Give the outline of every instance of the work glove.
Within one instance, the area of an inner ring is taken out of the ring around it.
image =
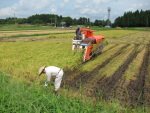
[[[48,86],[47,80],[44,85],[45,87]]]

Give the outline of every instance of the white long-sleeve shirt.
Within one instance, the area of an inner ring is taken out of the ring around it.
[[[53,76],[59,77],[60,74],[58,73],[63,69],[61,69],[58,67],[52,66],[47,67],[45,68],[47,79],[47,81],[50,81],[52,75]]]
[[[47,78],[47,81],[50,81],[51,80],[51,76],[56,76],[54,85],[55,87],[55,91],[57,91],[60,87],[60,86],[64,72],[63,71],[61,68],[53,66],[48,66],[50,67],[46,67],[45,70]],[[46,87],[48,85],[46,81],[45,84]]]

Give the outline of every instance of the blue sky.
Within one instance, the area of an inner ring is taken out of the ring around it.
[[[106,20],[108,17],[108,7],[111,7],[110,16],[110,20],[113,22],[118,16],[122,16],[124,13],[125,12],[131,11],[133,12],[137,10],[141,10],[145,11],[146,10],[150,10],[150,0],[0,0],[0,19],[4,19],[8,17],[14,17],[14,15],[18,18],[26,18],[32,15],[39,14],[56,14],[60,16],[61,14],[63,17],[70,16],[71,18],[75,18],[84,17],[89,18],[93,21],[97,20],[95,19],[102,20]]]

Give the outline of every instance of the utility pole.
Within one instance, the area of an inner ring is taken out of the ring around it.
[[[112,8],[108,7],[108,17],[107,26],[110,26],[110,13],[111,9]]]
[[[56,28],[57,19],[55,15],[55,26]]]
[[[14,14],[14,21],[16,25],[15,16],[15,12]]]
[[[148,15],[147,17],[147,28],[148,26]]]
[[[92,17],[90,19],[90,26],[91,28],[91,23]]]
[[[14,26],[16,30],[16,21],[15,12],[14,14]]]

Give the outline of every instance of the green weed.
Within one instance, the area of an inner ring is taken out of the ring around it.
[[[52,92],[52,88],[48,87],[38,86],[34,84],[32,84],[30,85],[25,82],[19,82],[16,80],[11,78],[5,74],[1,72],[0,73],[0,84],[1,82],[0,89],[0,112],[4,113],[34,113],[32,112],[41,113],[97,113],[101,112],[114,113],[124,109],[118,104],[114,104],[114,103],[108,105],[108,103],[105,103],[101,101],[96,105],[94,104],[89,100],[88,102],[84,101],[80,97],[69,97],[67,96],[67,92],[63,92],[65,93],[61,95],[59,94],[57,95]]]

